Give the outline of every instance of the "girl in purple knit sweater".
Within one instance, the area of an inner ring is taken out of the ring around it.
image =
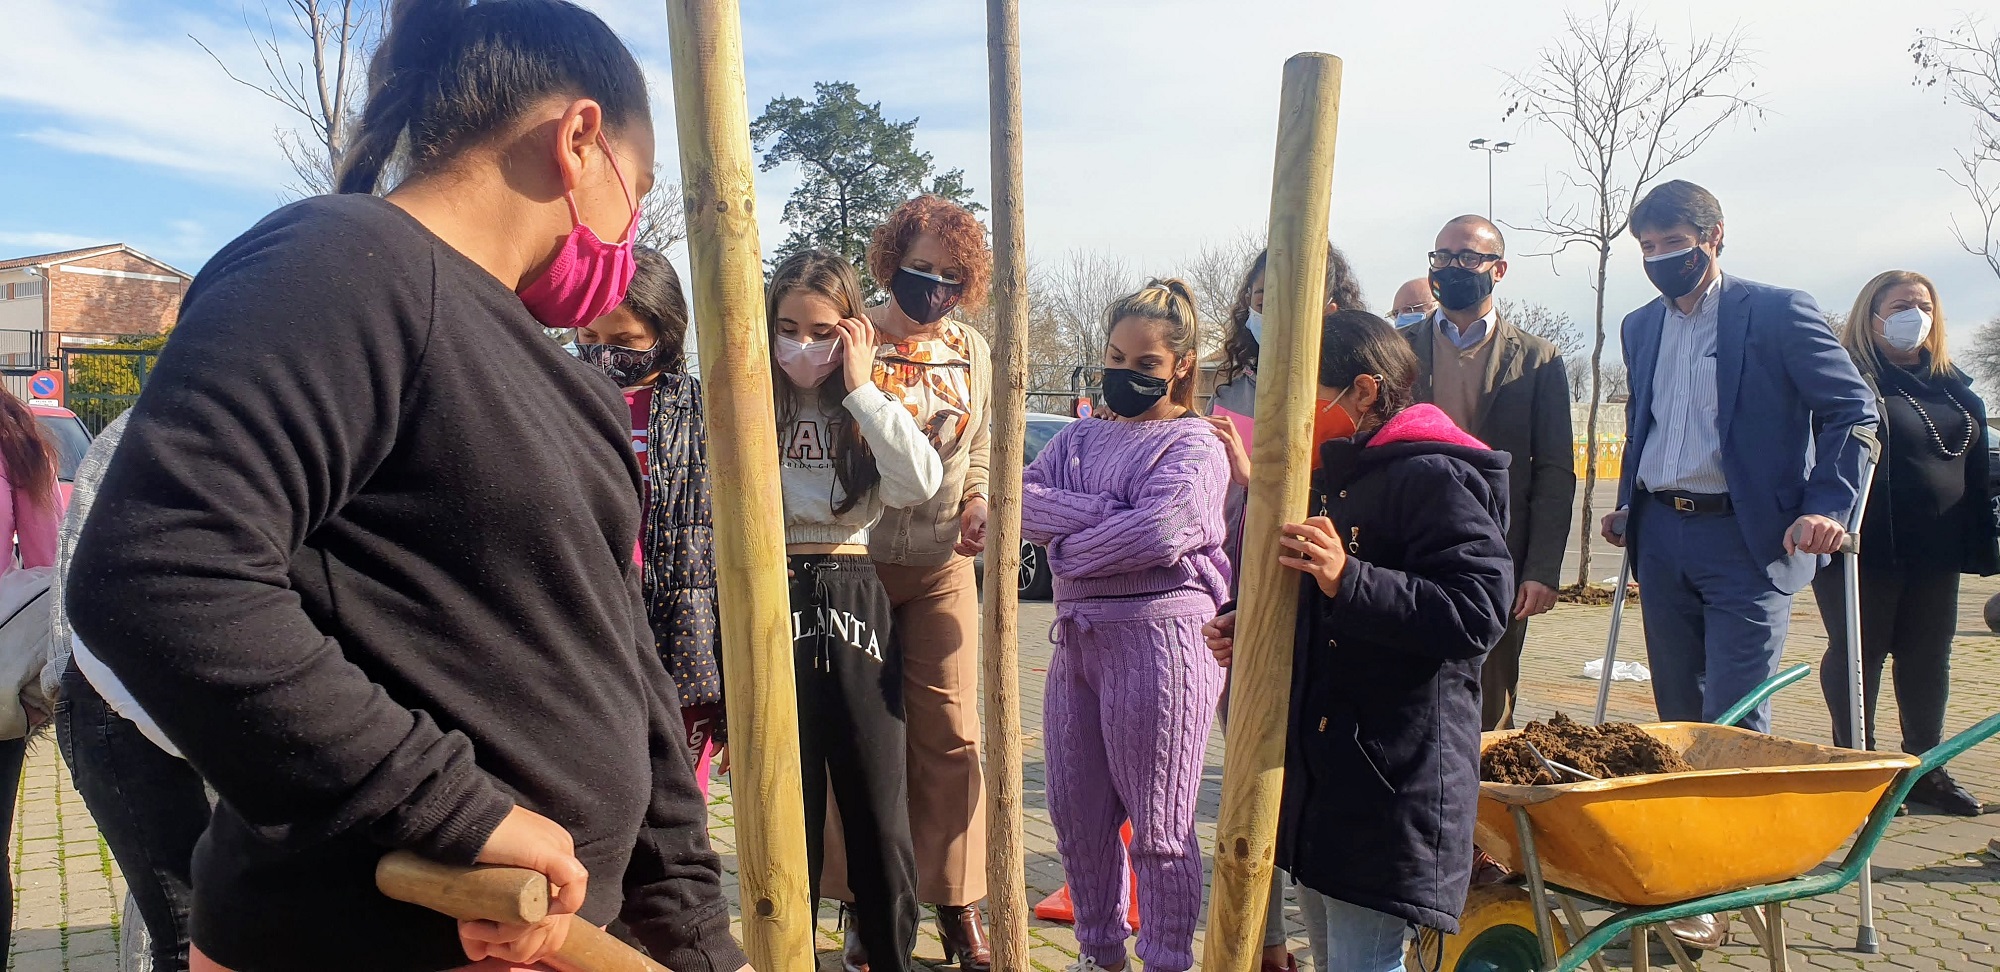
[[[1201,630],[1229,595],[1221,507],[1230,472],[1227,457],[1211,427],[1195,413],[1196,315],[1190,289],[1180,280],[1157,280],[1109,308],[1103,400],[1116,418],[1073,422],[1054,437],[1024,474],[1023,534],[1047,548],[1056,594],[1055,652],[1048,673],[1044,734],[1049,807],[1075,911],[1081,958],[1070,971],[1121,970],[1126,964],[1128,856],[1119,832],[1127,818],[1134,828],[1129,857],[1145,918],[1136,951],[1149,971],[1182,972],[1193,967],[1192,939],[1201,906],[1203,863],[1194,828],[1204,750],[1224,676],[1202,641]]]

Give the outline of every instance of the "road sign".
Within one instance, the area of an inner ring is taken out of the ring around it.
[[[31,376],[28,383],[29,397],[35,404],[61,405],[63,400],[64,376],[60,371],[42,370]]]
[[[1078,419],[1087,419],[1091,417],[1092,413],[1092,403],[1090,398],[1086,397],[1080,397],[1076,400],[1075,413]]]

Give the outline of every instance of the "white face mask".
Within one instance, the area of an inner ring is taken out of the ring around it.
[[[1875,315],[1883,322],[1882,337],[1890,346],[1902,351],[1914,350],[1923,344],[1930,332],[1932,325],[1932,316],[1919,308],[1911,307],[1885,317]]]
[[[1261,345],[1261,336],[1263,320],[1261,313],[1255,309],[1250,309],[1243,328]]]

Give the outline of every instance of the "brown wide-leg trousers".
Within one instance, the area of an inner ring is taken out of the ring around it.
[[[919,901],[926,904],[964,907],[986,897],[986,820],[980,752],[980,702],[979,601],[973,560],[956,557],[941,566],[915,567],[876,563],[895,613],[895,630],[903,652],[910,822],[917,867]],[[823,896],[852,901],[846,880],[846,861],[837,812],[828,812],[821,886]]]

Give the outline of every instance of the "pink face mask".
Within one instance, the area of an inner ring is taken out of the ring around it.
[[[795,384],[802,388],[814,388],[821,384],[840,364],[839,351],[841,342],[835,338],[803,343],[779,333],[776,337],[775,356],[780,367]]]
[[[623,301],[636,270],[632,243],[639,215],[630,190],[604,136],[600,133],[597,144],[604,150],[633,213],[621,243],[606,243],[581,222],[572,190],[565,194],[574,225],[547,271],[517,294],[531,314],[546,327],[557,329],[583,328],[617,307]]]

